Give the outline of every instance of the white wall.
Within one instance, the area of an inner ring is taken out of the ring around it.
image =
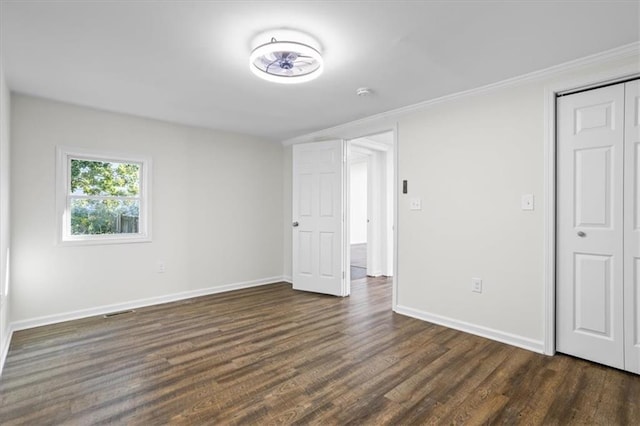
[[[256,138],[111,113],[14,94],[12,101],[12,271],[13,275],[12,320],[24,324],[36,318],[61,315],[82,310],[241,283],[274,281],[281,279],[283,261],[282,228],[283,206],[282,147]],[[56,245],[55,192],[55,149],[57,145],[97,149],[150,156],[153,162],[153,241],[149,243],[68,247]],[[166,262],[166,274],[156,273],[157,260]]]
[[[408,194],[399,195],[399,228],[398,267],[400,279],[397,302],[400,306],[538,340],[542,339],[543,257],[544,216],[542,207],[544,134],[543,125],[543,86],[528,85],[452,101],[400,120],[399,163],[400,180],[408,180]],[[520,195],[534,193],[538,202],[536,211],[520,211]],[[483,294],[471,293],[471,277],[483,278]],[[422,211],[409,211],[409,199],[415,197],[422,198]]]
[[[624,48],[620,54],[608,53],[599,58],[590,58],[512,82],[366,119],[285,141],[285,144],[334,138],[351,138],[397,128],[398,170],[398,227],[397,312],[445,324],[540,351],[544,349],[545,333],[545,193],[546,91],[559,85],[581,85],[587,82],[640,71],[640,59],[636,48],[632,56]],[[535,194],[535,211],[520,210],[520,196],[529,193]],[[483,294],[471,293],[471,277],[482,277],[484,286]],[[422,198],[422,211],[409,211],[410,197]],[[403,178],[408,180],[409,194],[401,194]]]
[[[367,182],[367,173],[368,171],[366,159],[355,162],[351,162],[350,168],[350,244],[359,244],[367,242],[367,195],[368,191]]]
[[[599,79],[599,75],[612,74],[606,70],[627,69],[640,63],[637,57],[605,65],[589,66],[505,88],[499,88],[480,94],[458,98],[403,117],[399,121],[399,180],[408,179],[409,194],[399,196],[398,275],[397,303],[399,311],[454,324],[462,328],[471,328],[495,337],[542,351],[545,338],[545,198],[545,105],[545,91],[553,87]],[[521,194],[535,194],[535,211],[521,211]],[[483,294],[471,293],[471,277],[483,278]],[[408,204],[411,197],[421,197],[422,211],[410,211]]]
[[[10,117],[10,94],[5,81],[3,70],[0,64],[0,373],[4,362],[4,357],[8,349],[10,333],[9,327],[10,301],[7,295],[9,288],[8,268],[9,264],[8,260],[10,241],[10,219],[9,212],[10,190],[10,143],[9,139],[10,133],[9,125]]]

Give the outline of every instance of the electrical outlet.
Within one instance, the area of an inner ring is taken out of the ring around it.
[[[521,196],[521,209],[524,210],[534,210],[534,195],[532,194],[525,194]]]
[[[480,278],[472,278],[472,292],[481,293],[482,293],[482,279]]]
[[[165,273],[165,269],[166,270],[164,261],[158,261],[157,264],[157,273]]]

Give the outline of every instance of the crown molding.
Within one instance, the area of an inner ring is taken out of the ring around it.
[[[432,99],[381,113],[321,130],[282,141],[282,146],[288,146],[299,143],[314,141],[327,138],[346,137],[352,134],[354,130],[363,129],[379,128],[387,131],[389,126],[393,126],[398,118],[436,105],[467,97],[485,93],[495,90],[511,87],[534,81],[552,77],[558,74],[575,70],[584,67],[617,60],[621,60],[636,56],[640,58],[640,40],[629,44],[536,71],[482,86]]]

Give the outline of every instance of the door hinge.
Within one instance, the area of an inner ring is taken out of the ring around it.
[[[342,278],[345,279],[346,278],[346,274],[345,271],[342,271]]]

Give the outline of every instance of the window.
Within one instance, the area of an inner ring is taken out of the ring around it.
[[[147,159],[126,157],[60,147],[58,151],[58,208],[60,228],[60,241],[64,243],[70,242],[81,243],[114,243],[150,241],[150,175],[151,161]]]

